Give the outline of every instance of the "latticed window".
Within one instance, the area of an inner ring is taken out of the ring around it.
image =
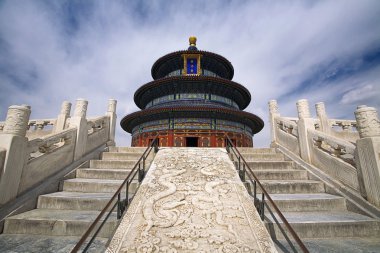
[[[182,74],[182,73],[181,69],[177,69],[179,70],[175,70],[166,75],[166,77],[177,76],[181,76]]]
[[[202,71],[204,76],[219,77],[221,76],[219,76],[215,73],[206,69],[203,69]]]

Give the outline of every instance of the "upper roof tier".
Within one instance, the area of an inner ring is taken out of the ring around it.
[[[220,55],[213,53],[205,51],[198,50],[196,46],[196,38],[192,36],[189,39],[190,45],[188,50],[184,50],[170,53],[158,59],[153,65],[151,71],[152,76],[154,80],[168,76],[172,73],[176,72],[183,73],[185,68],[185,58],[194,57],[199,57],[200,61],[199,71],[198,75],[208,75],[204,72],[210,72],[216,75],[216,76],[230,80],[232,80],[234,73],[234,69],[231,63],[227,59]]]

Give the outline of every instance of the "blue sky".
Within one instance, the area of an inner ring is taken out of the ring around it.
[[[267,124],[267,102],[271,99],[278,99],[280,113],[285,116],[296,116],[296,100],[307,98],[314,116],[314,103],[325,101],[328,117],[354,119],[353,113],[357,105],[364,104],[380,109],[380,0],[293,1],[107,1],[66,1],[62,0],[50,1],[13,0],[0,2],[0,121],[5,119],[7,108],[13,104],[29,104],[32,108],[31,118],[54,118],[59,112],[62,101],[68,100],[74,103],[77,98],[89,99],[88,116],[95,116],[105,114],[108,98],[118,99],[118,121],[126,114],[138,110],[133,101],[134,91],[140,86],[152,80],[150,69],[155,60],[167,53],[188,48],[189,35],[198,36],[198,49],[219,53],[230,60],[235,69],[234,81],[241,83],[249,89],[252,95],[252,102],[246,110],[261,116]],[[256,146],[269,146],[269,130],[266,126],[254,139]],[[117,124],[117,145],[130,145],[130,138]]]

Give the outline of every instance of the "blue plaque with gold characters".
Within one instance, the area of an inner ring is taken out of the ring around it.
[[[183,54],[184,62],[184,68],[182,72],[185,75],[200,75],[201,73],[201,54]]]
[[[185,73],[190,74],[198,74],[197,68],[198,64],[197,58],[187,58],[187,72]]]

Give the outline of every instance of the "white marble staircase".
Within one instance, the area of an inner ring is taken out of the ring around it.
[[[330,194],[326,192],[325,185],[322,181],[313,180],[311,176],[305,169],[297,168],[292,161],[287,161],[282,153],[277,153],[275,149],[265,149],[239,148],[240,152],[272,198],[287,219],[290,224],[304,242],[311,252],[380,252],[380,220],[376,219],[360,214],[348,211],[346,204],[346,200],[342,197]],[[267,209],[265,215],[266,226],[272,237],[280,243],[286,244],[282,234],[274,223],[273,219]],[[283,252],[287,252],[286,245]],[[282,221],[276,216],[280,222]]]
[[[142,154],[146,148],[110,147],[109,152],[103,152],[101,160],[91,160],[89,164],[89,168],[80,168],[76,170],[76,177],[72,179],[63,180],[63,191],[48,194],[39,196],[36,209],[6,218],[3,232],[0,236],[0,252],[69,252],[109,200],[128,174]],[[92,247],[93,250],[101,252],[105,250],[102,245],[112,234],[117,224],[116,213],[114,212],[104,226],[99,235],[99,238]],[[153,159],[153,151],[146,162],[148,166]],[[137,184],[131,184],[132,190]]]

